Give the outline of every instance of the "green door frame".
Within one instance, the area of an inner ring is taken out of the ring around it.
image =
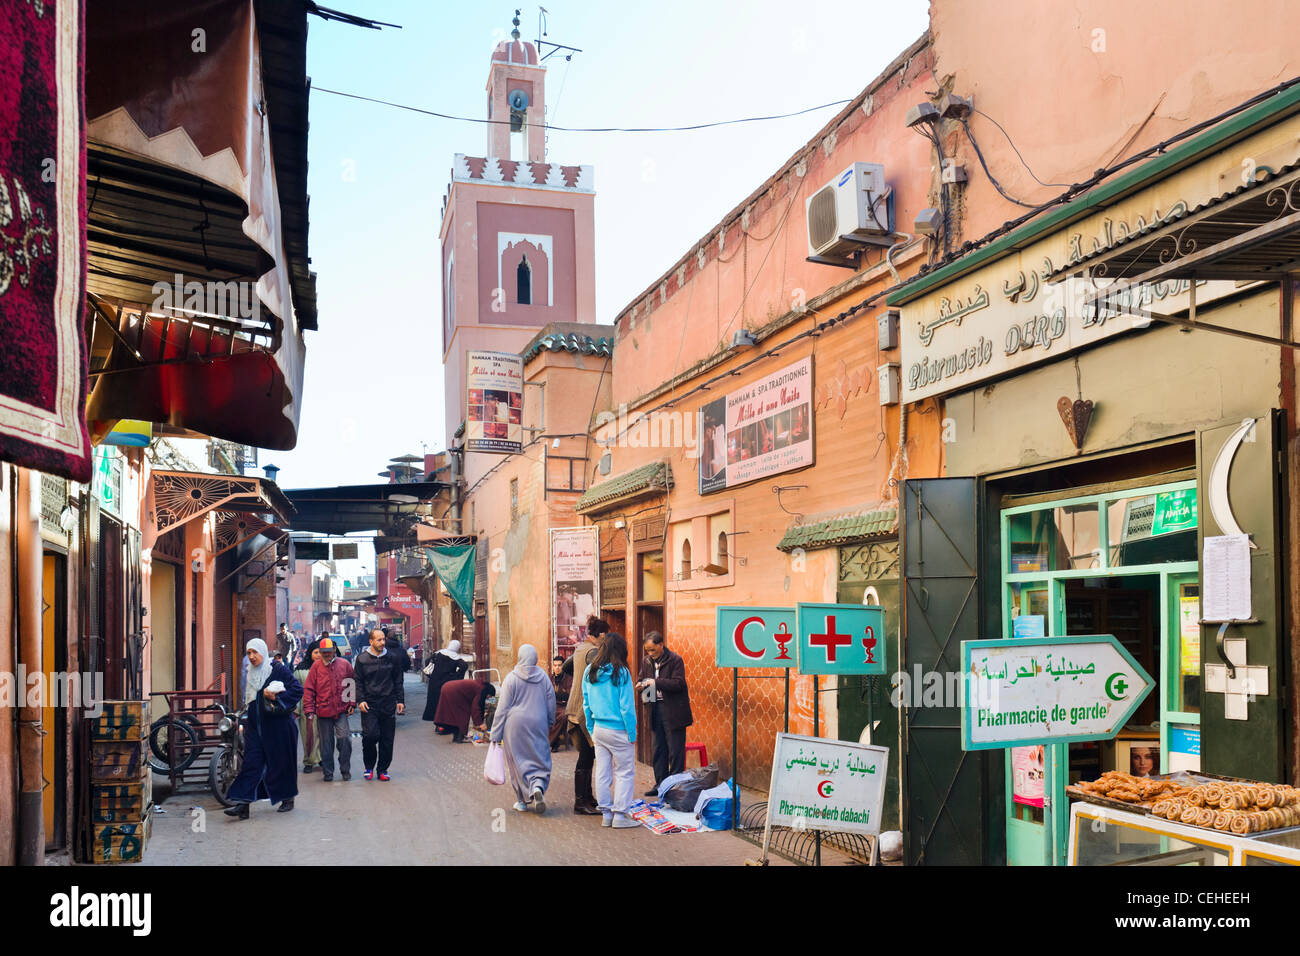
[[[1170,652],[1177,639],[1176,583],[1198,580],[1199,568],[1195,557],[1189,561],[1112,567],[1107,502],[1197,488],[1194,480],[1130,488],[1097,495],[1068,497],[1005,509],[1000,512],[1000,568],[1002,608],[1009,608],[1011,586],[1021,585],[1023,600],[1027,587],[1046,587],[1048,591],[1047,636],[1065,635],[1065,583],[1089,578],[1146,575],[1159,575],[1159,654],[1161,770],[1167,767],[1171,723],[1200,725],[1199,714],[1171,710],[1171,669],[1177,670],[1177,655]],[[1090,504],[1097,506],[1100,567],[1057,571],[1009,572],[1009,519],[1017,515]],[[1044,803],[1040,850],[1034,838],[1039,825],[1016,819],[1013,815],[1012,767],[1008,759],[1005,773],[1007,864],[1065,865],[1068,842],[1069,807],[1065,793],[1069,770],[1068,745],[1049,745],[1044,752]],[[1004,638],[1014,638],[1014,617],[1006,616]]]

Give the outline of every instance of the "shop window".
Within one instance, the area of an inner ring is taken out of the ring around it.
[[[1007,523],[1008,539],[1008,571],[1012,573],[1045,572],[1101,568],[1099,511],[1095,503],[1037,510],[1010,516]]]
[[[1172,513],[1181,502],[1174,502],[1174,495],[1179,492],[1117,498],[1107,502],[1108,540],[1111,567],[1122,567],[1180,562],[1193,562],[1197,560],[1197,534],[1195,518],[1195,493],[1193,488],[1190,501],[1191,521],[1180,521]]]
[[[680,580],[688,580],[692,577],[691,546],[689,538],[682,541],[680,565]]]
[[[517,305],[531,305],[532,291],[532,272],[526,256],[523,256],[517,268]]]
[[[663,600],[664,592],[664,576],[663,551],[643,552],[638,556],[639,566],[639,591],[638,600],[645,602],[657,602]]]
[[[510,630],[510,610],[508,604],[497,605],[497,649],[502,650],[509,650],[513,647]]]

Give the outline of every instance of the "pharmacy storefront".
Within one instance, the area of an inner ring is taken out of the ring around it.
[[[1290,270],[1300,259],[1300,96],[1290,90],[1241,114],[904,288],[889,299],[901,312],[903,401],[940,398],[945,428],[945,478],[906,483],[902,521],[904,668],[960,673],[960,642],[1112,634],[1156,684],[1113,739],[972,752],[962,749],[951,712],[908,709],[904,812],[907,862],[1055,864],[1065,861],[1069,807],[1066,787],[1116,769],[1139,777],[1187,769],[1274,783],[1294,782],[1290,726],[1290,558],[1286,512],[1294,468],[1287,452],[1295,435],[1295,376],[1285,344],[1294,341]]]

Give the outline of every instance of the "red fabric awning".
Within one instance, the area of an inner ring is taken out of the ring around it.
[[[154,421],[262,448],[287,449],[296,445],[304,356],[272,144],[272,121],[282,136],[306,137],[305,77],[300,70],[283,81],[303,87],[302,115],[270,114],[262,46],[252,0],[199,0],[177,5],[145,0],[95,0],[87,15],[87,132],[95,181],[100,188],[90,221],[90,289],[98,296],[96,355],[105,357],[104,369],[91,368],[94,381],[88,412],[94,434],[103,433],[121,417]],[[256,318],[206,307],[193,308],[188,292],[159,307],[157,282],[182,289],[240,285],[244,304],[256,298]],[[126,321],[123,308],[141,317],[133,326]]]

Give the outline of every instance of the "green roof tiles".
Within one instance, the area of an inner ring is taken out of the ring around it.
[[[807,550],[830,547],[880,536],[892,535],[897,532],[898,518],[896,505],[869,511],[859,510],[835,513],[823,519],[790,526],[777,546],[779,550],[789,552],[797,548]]]
[[[657,461],[637,468],[598,484],[585,491],[575,504],[575,511],[582,514],[596,510],[637,494],[651,490],[671,488],[673,483],[671,469],[666,461]]]
[[[543,350],[556,351],[564,351],[586,355],[611,356],[614,344],[614,337],[595,337],[573,333],[554,333],[543,336],[535,341],[521,357],[526,364]]]

